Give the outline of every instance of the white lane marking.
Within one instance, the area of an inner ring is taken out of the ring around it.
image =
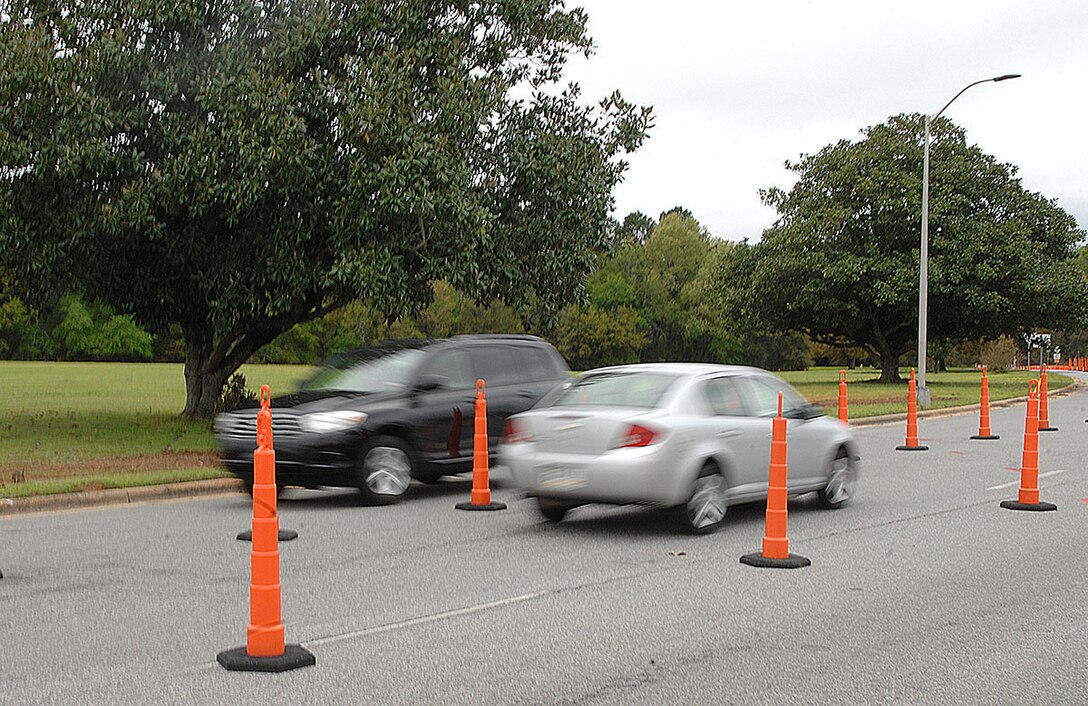
[[[530,600],[559,592],[566,589],[543,591],[513,597],[492,602],[434,614],[360,630],[325,637],[298,643],[305,647],[328,644],[349,639],[376,634],[469,614]],[[180,676],[196,674],[202,671],[220,668],[218,661],[205,663],[189,669],[180,670],[176,674]]]
[[[1020,481],[1018,480],[1009,483],[988,487],[987,490],[993,490],[1002,489],[1019,485]],[[1044,473],[1040,473],[1038,477],[1042,478],[1066,472],[1063,470],[1056,470]]]
[[[486,610],[505,606],[549,595],[550,591],[542,591],[508,598],[492,602],[420,617],[407,620],[307,641],[301,644],[305,646],[317,646],[355,638],[368,636],[388,631],[406,628],[440,620],[466,615]]]

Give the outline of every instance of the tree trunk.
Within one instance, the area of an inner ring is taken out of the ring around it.
[[[234,329],[216,339],[215,334],[205,329],[203,321],[189,326],[182,324],[186,345],[185,373],[186,387],[186,402],[183,415],[193,419],[206,419],[213,416],[227,380],[234,373],[262,346],[268,343],[293,324],[296,320],[285,317],[274,325],[246,327],[242,324],[237,324]]]
[[[186,346],[185,368],[186,400],[183,415],[195,419],[206,419],[213,416],[227,379],[259,349],[296,324],[304,322],[332,311],[336,306],[318,307],[319,302],[314,294],[314,301],[306,300],[298,302],[289,312],[273,318],[255,321],[238,321],[227,331],[217,333],[207,319],[207,312],[200,312],[181,324]]]
[[[898,372],[899,362],[899,355],[886,348],[880,349],[881,367],[881,374],[879,382],[888,384],[892,384],[902,382]]]
[[[213,415],[227,378],[234,371],[224,364],[214,367],[209,366],[212,348],[202,336],[188,337],[186,344],[185,376],[186,386],[186,402],[182,415],[195,419],[207,419]]]

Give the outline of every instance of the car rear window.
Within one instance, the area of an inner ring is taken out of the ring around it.
[[[580,378],[558,392],[550,406],[567,407],[594,406],[612,406],[621,407],[652,408],[656,406],[666,391],[677,379],[678,375],[656,372],[619,372],[591,374]]]
[[[519,347],[518,349],[524,360],[529,379],[534,381],[553,380],[564,378],[563,372],[554,357],[545,349],[533,347]]]

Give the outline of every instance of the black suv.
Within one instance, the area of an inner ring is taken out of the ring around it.
[[[490,455],[493,459],[507,416],[530,409],[547,391],[569,378],[570,372],[561,354],[545,340],[532,336],[484,335],[391,343],[342,355],[329,361],[297,393],[271,400],[277,485],[358,487],[365,501],[376,504],[396,503],[407,491],[412,477],[424,482],[472,470],[476,382],[484,379]],[[219,414],[214,425],[226,468],[251,486],[253,481],[253,453],[256,443],[256,408]]]

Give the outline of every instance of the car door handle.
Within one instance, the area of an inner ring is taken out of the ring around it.
[[[720,438],[730,438],[740,436],[741,432],[739,430],[732,429],[728,430],[717,432],[716,436]]]

